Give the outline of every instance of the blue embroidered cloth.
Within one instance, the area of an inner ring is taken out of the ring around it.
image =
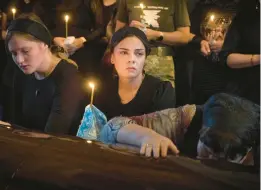
[[[88,105],[85,107],[85,111],[83,117],[76,136],[89,140],[97,140],[99,134],[105,124],[107,123],[107,119],[105,115],[97,108],[93,105]]]

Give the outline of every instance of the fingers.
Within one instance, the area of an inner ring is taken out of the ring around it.
[[[143,155],[145,154],[146,148],[146,144],[142,144],[141,148],[140,149],[140,154]]]
[[[146,149],[145,156],[147,157],[151,157],[152,153],[153,145],[152,144],[148,144],[146,145]]]
[[[153,148],[153,145],[151,144],[142,144],[140,151],[141,156],[142,155],[145,155],[147,157],[151,157],[152,152]]]
[[[161,155],[162,157],[166,157],[167,156],[168,146],[168,142],[166,141],[161,141],[160,148],[161,146]]]
[[[152,155],[153,152],[153,157],[155,158],[159,158],[160,154],[160,146],[157,144],[144,144],[141,146],[140,153],[141,155],[145,155],[147,157],[151,157]]]
[[[141,23],[137,21],[133,20],[133,22],[132,20],[129,26],[134,27],[140,28],[144,28],[145,27],[144,24]]]
[[[168,140],[162,140],[162,141],[152,144],[144,144],[141,146],[140,153],[141,155],[145,155],[147,157],[151,157],[153,152],[153,157],[156,158],[162,157],[166,157],[168,153],[168,149],[170,149],[173,153],[178,154],[179,154],[179,150],[177,148],[173,143],[172,141]]]
[[[179,154],[179,150],[178,149],[174,144],[173,142],[170,142],[169,146],[168,146],[171,151],[176,154]]]
[[[203,40],[201,43],[201,51],[204,56],[207,56],[210,52],[210,47],[207,41]]]
[[[155,158],[159,158],[160,156],[160,145],[156,145],[154,146],[153,147],[153,157]]]

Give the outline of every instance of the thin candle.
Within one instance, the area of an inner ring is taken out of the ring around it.
[[[16,9],[14,8],[11,9],[13,16],[13,21],[15,19]]]
[[[94,94],[94,90],[95,86],[94,83],[90,82],[89,85],[92,90],[91,93],[91,100],[90,104],[92,105],[93,104]]]
[[[66,14],[64,18],[65,20],[65,36],[67,39],[68,35],[68,26],[69,16],[67,15]]]

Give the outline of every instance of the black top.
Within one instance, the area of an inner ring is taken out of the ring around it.
[[[55,0],[56,4],[54,4],[49,8],[55,10],[53,11],[48,11],[53,15],[50,15],[52,18],[47,25],[48,25],[51,32],[54,37],[65,37],[65,22],[64,18],[65,14],[68,14],[70,18],[68,22],[68,36],[75,36],[76,38],[81,37],[86,37],[90,32],[90,20],[88,10],[88,8],[84,0],[73,0],[75,1],[67,0]]]
[[[88,0],[86,4],[88,12],[89,15],[88,15],[90,23],[91,29],[92,30],[91,33],[86,36],[85,37],[87,41],[86,43],[90,42],[88,41],[98,40],[102,37],[105,37],[106,35],[106,29],[108,24],[116,14],[117,3],[111,4],[113,5],[105,6],[102,1],[102,12],[98,12],[101,10],[95,10],[93,6],[92,5],[93,1],[99,1],[97,0]],[[99,20],[97,20],[97,14],[99,14],[101,15],[101,19]]]
[[[77,68],[74,65],[70,64],[63,59],[56,67],[52,73],[46,78],[42,80],[36,80],[34,76],[30,76],[27,78],[26,85],[23,95],[23,126],[28,128],[54,133],[66,134],[74,130],[76,130],[71,128],[79,126],[81,116],[84,110],[81,107],[81,101],[83,97],[83,92],[81,88],[81,80],[78,74]]]
[[[191,97],[190,103],[197,104],[202,104],[206,102],[210,96],[220,92],[225,92],[229,76],[230,69],[225,66],[223,59],[219,60],[219,53],[212,52],[209,56],[203,56],[200,51],[200,47],[195,47],[189,46],[189,50],[194,64],[192,73],[191,82]],[[191,20],[191,32],[197,35],[202,37],[204,39],[209,32],[210,28],[209,23],[209,15],[213,14],[217,16],[215,16],[215,25],[211,28],[214,29],[219,25],[220,20],[223,20],[224,23],[223,28],[224,32],[222,32],[224,35],[229,25],[235,14],[237,3],[232,0],[222,1],[224,0],[218,0],[216,1],[200,1],[197,5],[193,11],[190,16]]]
[[[107,81],[106,87],[102,89],[100,94],[98,99],[97,97],[97,102],[94,102],[101,111],[106,115],[107,119],[111,119],[112,117],[119,116],[135,116],[153,112],[169,108],[174,108],[176,103],[175,96],[175,90],[172,86],[170,82],[162,81],[154,77],[149,75],[145,75],[145,77],[135,97],[130,102],[126,104],[122,104],[118,92],[118,80],[113,80],[109,86]]]
[[[260,16],[259,1],[246,1],[244,6],[242,10],[239,11],[237,15],[234,19],[228,32],[223,46],[223,53],[226,61],[228,55],[232,53],[249,54],[260,54]],[[260,105],[260,65],[252,67],[239,69],[233,69],[233,74],[231,77],[231,81],[228,87],[228,89],[230,92],[248,99]]]

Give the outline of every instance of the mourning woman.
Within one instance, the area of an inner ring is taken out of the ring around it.
[[[157,158],[161,156],[166,157],[168,149],[177,154],[180,152],[203,159],[225,159],[232,162],[249,165],[253,165],[253,161],[258,167],[259,159],[260,119],[260,106],[242,98],[233,96],[227,94],[221,93],[212,96],[203,106],[187,105],[181,107],[168,109],[153,113],[129,118],[123,117],[118,117],[111,120],[103,129],[100,134],[99,139],[106,143],[120,143],[140,147],[140,153],[148,157],[153,156]]]
[[[8,52],[10,52],[15,63],[26,76],[25,86],[23,87],[22,108],[22,120],[19,124],[27,128],[51,133],[64,134],[73,133],[79,124],[80,113],[82,113],[81,106],[81,101],[83,94],[81,87],[81,80],[78,74],[77,65],[70,60],[63,58],[61,49],[54,46],[52,46],[52,37],[47,28],[37,16],[33,14],[23,15],[11,22],[10,26],[8,27],[6,39],[6,45]]]
[[[118,116],[129,116],[140,115],[168,108],[175,107],[175,91],[170,82],[164,81],[147,74],[144,71],[145,61],[150,52],[150,46],[146,36],[143,31],[134,27],[124,27],[113,34],[110,45],[111,57],[111,63],[114,67],[114,76],[103,82],[101,89],[95,103],[100,110],[104,112],[108,119]]]

